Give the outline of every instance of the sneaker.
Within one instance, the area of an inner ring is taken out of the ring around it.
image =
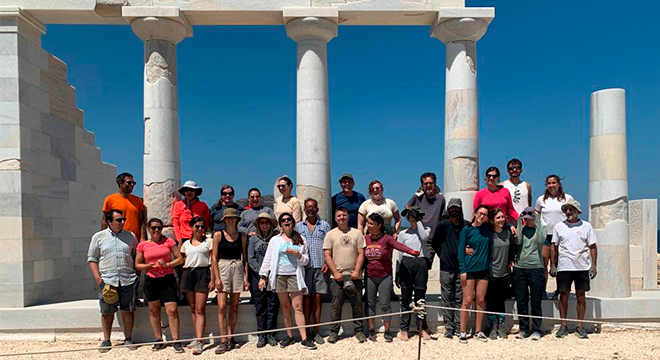
[[[563,325],[557,330],[557,331],[555,335],[558,338],[562,338],[568,335],[568,331],[567,326]]]
[[[242,343],[238,343],[234,338],[232,338],[229,340],[228,349],[229,350],[239,349],[242,345]]]
[[[329,336],[327,340],[329,343],[333,344],[337,342],[338,340],[338,334],[334,332],[332,332]]]
[[[111,350],[110,348],[112,345],[110,340],[104,340],[101,344],[99,350],[100,353],[105,353]]]
[[[516,335],[516,339],[524,339],[530,336],[529,335],[526,331],[521,331]]]
[[[467,335],[466,333],[461,333],[459,336],[459,343],[463,344],[467,344],[468,340]]]
[[[269,345],[273,346],[277,346],[278,344],[278,342],[274,334],[270,333],[272,334],[267,335],[267,341]]]
[[[324,344],[325,342],[325,341],[322,336],[318,333],[316,333],[313,338],[313,341],[317,344]]]
[[[186,348],[191,349],[193,349],[195,346],[197,342],[196,339],[195,341],[189,342],[186,346]]]
[[[576,330],[576,336],[577,336],[582,339],[588,339],[588,335],[584,327],[577,327]]]
[[[369,329],[369,335],[368,339],[373,342],[376,342],[377,340],[377,335],[375,330],[373,329]]]
[[[179,342],[174,342],[172,346],[175,352],[178,353],[184,353],[185,351],[181,343]]]
[[[478,340],[483,342],[487,342],[488,341],[488,337],[482,332],[484,331],[479,331],[474,337]]]
[[[453,338],[454,333],[452,329],[447,329],[444,334],[444,337],[449,339]]]
[[[201,355],[203,351],[203,345],[201,342],[197,341],[196,340],[195,345],[192,349],[192,354],[195,355]]]
[[[127,345],[128,349],[133,351],[138,349],[138,346],[136,346],[132,339],[133,338],[126,338],[124,341],[123,345]]]
[[[153,342],[160,342],[160,343],[154,344],[151,349],[153,351],[159,351],[166,348],[166,345],[161,342],[164,340],[160,339],[158,339]]]
[[[226,343],[225,342],[221,342],[218,346],[215,351],[215,354],[218,355],[223,354],[228,351],[228,347]]]
[[[497,329],[497,336],[500,338],[504,339],[508,338],[506,327],[504,324],[499,324],[498,328]]]
[[[281,348],[284,348],[290,345],[294,342],[294,338],[292,337],[287,336],[284,340],[282,340],[279,344]]]
[[[363,343],[366,342],[367,339],[364,333],[362,332],[357,332],[355,336],[359,343]]]
[[[302,348],[309,350],[316,350],[317,348],[312,339],[311,338],[307,338],[300,343],[300,344]]]
[[[496,326],[493,326],[490,331],[488,337],[488,338],[492,340],[496,340],[498,336],[497,330],[498,330]]]
[[[541,339],[542,336],[540,332],[533,332],[532,337],[531,335],[531,339],[534,341],[537,341]]]
[[[266,336],[262,334],[263,335],[259,335],[258,340],[256,347],[258,348],[262,348],[266,346],[267,344],[267,340]]]
[[[385,342],[391,343],[392,341],[393,343],[393,334],[389,331],[385,331],[384,336]]]

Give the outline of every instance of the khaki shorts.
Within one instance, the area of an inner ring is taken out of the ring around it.
[[[295,292],[302,291],[298,287],[297,276],[295,275],[278,275],[277,278],[275,293]]]
[[[220,259],[218,262],[219,273],[223,288],[221,292],[226,293],[239,293],[243,291],[244,277],[244,269],[242,260],[232,259]]]

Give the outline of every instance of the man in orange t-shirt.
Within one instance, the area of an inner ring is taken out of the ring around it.
[[[136,183],[130,173],[122,173],[117,176],[118,192],[106,197],[103,204],[103,216],[101,229],[106,229],[108,225],[105,220],[105,213],[113,209],[122,211],[126,220],[124,225],[124,229],[130,231],[141,241],[147,240],[146,221],[146,208],[141,198],[131,194]]]

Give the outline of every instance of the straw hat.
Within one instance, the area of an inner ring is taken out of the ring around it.
[[[272,217],[269,213],[265,212],[260,212],[257,217],[253,223],[256,228],[259,228],[259,221],[262,219],[266,219],[270,220],[273,228],[276,228],[278,224],[277,225],[277,220]]]

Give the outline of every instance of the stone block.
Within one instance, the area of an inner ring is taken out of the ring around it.
[[[19,55],[25,58],[35,65],[42,69],[48,70],[49,66],[48,57],[49,59],[49,54],[43,49],[38,45],[31,41],[25,40],[21,36],[18,43]]]
[[[0,124],[20,124],[20,103],[17,101],[4,101],[0,100]]]
[[[20,97],[19,90],[19,78],[0,78],[0,102],[15,102],[19,101]]]
[[[0,78],[19,78],[19,58],[14,55],[0,55]]]
[[[631,261],[630,264],[630,268],[631,276],[643,278],[643,263],[640,259],[639,261]]]
[[[24,300],[23,285],[21,284],[12,285],[6,284],[0,284],[0,308],[19,308],[24,306]]]
[[[55,56],[51,55],[48,58],[48,62],[49,66],[48,69],[50,74],[54,76],[62,79],[67,80],[67,72],[68,72],[66,63]]]
[[[32,107],[23,103],[19,103],[20,115],[20,125],[25,126],[31,129],[41,131],[41,118],[43,110]]]
[[[631,261],[642,261],[643,256],[642,251],[642,247],[640,246],[635,246],[631,245],[630,248],[630,255]]]
[[[43,111],[49,111],[50,104],[49,100],[49,96],[46,92],[39,88],[19,78],[19,101],[24,104],[28,105],[36,109]]]
[[[60,248],[61,246],[62,239],[69,238],[71,235],[69,222],[67,220],[69,219],[63,219],[54,219],[54,223],[53,232],[52,236],[59,239],[58,243],[60,243]],[[62,206],[67,207],[69,206]]]
[[[23,285],[23,263],[22,259],[13,259],[15,260],[4,262],[0,262],[0,267],[2,270],[0,273],[0,283],[2,286],[13,285]]]
[[[21,158],[20,154],[21,152],[19,148],[4,148],[0,147],[0,171],[20,171],[22,167]]]
[[[43,154],[38,157],[39,165],[38,172],[44,175],[56,178],[61,178],[61,160],[55,157]]]
[[[37,66],[22,58],[17,57],[18,61],[18,70],[19,78],[37,87],[40,87],[41,79],[40,70]]]
[[[52,75],[50,72],[41,69],[40,74],[40,84],[41,88],[45,91],[52,97],[58,98],[67,104],[71,106],[75,106],[75,89],[68,84],[66,79],[60,78],[62,77]]]
[[[46,217],[33,217],[33,239],[46,239],[51,238],[53,231],[53,219]]]
[[[631,288],[634,292],[635,291],[643,290],[643,281],[642,277],[635,277],[631,278]]]
[[[34,283],[38,283],[54,279],[54,260],[50,259],[46,260],[42,260],[34,261]]]
[[[96,232],[100,231],[100,226],[97,228],[92,228],[90,225],[89,230],[84,229],[79,232],[75,231],[72,227],[71,234],[71,241],[72,249],[73,253],[82,252],[86,254],[89,247],[90,241],[91,243],[91,238]],[[90,234],[88,237],[84,234]],[[88,225],[83,225],[86,227]]]
[[[43,239],[24,239],[23,244],[23,261],[35,261],[42,260],[46,258],[45,251],[45,244]]]
[[[19,241],[13,245],[20,244],[22,236],[22,225],[23,219],[19,216],[0,216],[0,229],[3,229],[0,232],[0,241],[8,241],[3,245],[6,246],[14,241]],[[3,251],[0,251],[0,259],[2,259]],[[0,196],[1,198],[4,194]]]
[[[75,131],[76,133],[76,141],[80,141],[86,144],[90,145],[94,145],[95,138],[95,134],[94,133],[89,131],[82,127],[76,127]]]
[[[82,157],[86,157],[98,160],[100,159],[100,150],[98,147],[82,142],[75,142],[76,152],[76,157],[78,158]]]
[[[52,195],[51,181],[51,177],[39,174],[32,174],[32,189],[31,193],[35,195],[48,196]]]
[[[0,197],[0,217],[9,216],[22,216],[21,209],[21,205],[22,201],[21,198],[21,194],[2,194]]]
[[[75,142],[75,127],[71,124],[67,122],[52,116],[48,113],[42,113],[41,120],[42,132],[49,135],[53,137],[59,138],[71,143]]]
[[[22,190],[21,181],[22,173],[19,171],[0,171],[0,184],[2,184],[2,188],[0,191],[1,193],[20,194]]]
[[[77,165],[75,162],[62,160],[60,163],[61,165],[61,178],[65,180],[72,181],[76,181],[77,177]],[[75,157],[71,158],[68,159],[74,159],[75,161]]]
[[[20,231],[18,234],[14,233],[16,237],[13,239],[0,239],[0,263],[5,262],[12,262],[18,259],[22,259],[22,240],[20,237]],[[11,228],[9,227],[2,227],[2,229],[20,229],[20,223],[19,226]],[[4,226],[4,218],[0,217],[0,225]],[[3,237],[7,237],[6,233]]]
[[[62,279],[66,282],[69,282],[72,272],[72,268],[69,257],[65,258],[54,259],[53,263],[54,265],[53,278],[58,279]]]
[[[8,33],[0,33],[0,55],[14,55],[14,56],[18,55],[17,38],[14,34]]]
[[[71,136],[67,139],[57,137],[53,137],[51,141],[51,151],[52,156],[59,158],[63,160],[71,160],[75,159],[75,142],[69,141],[71,137]]]
[[[32,149],[33,150],[39,153],[44,153],[50,155],[52,154],[52,143],[51,139],[52,139],[49,135],[45,134],[38,130],[30,129],[30,133]]]
[[[71,239],[69,238],[62,238],[62,256],[65,258],[70,258],[71,256]]]
[[[65,202],[69,200],[69,181],[65,179],[51,178],[51,183],[52,197],[58,198],[65,199]]]

